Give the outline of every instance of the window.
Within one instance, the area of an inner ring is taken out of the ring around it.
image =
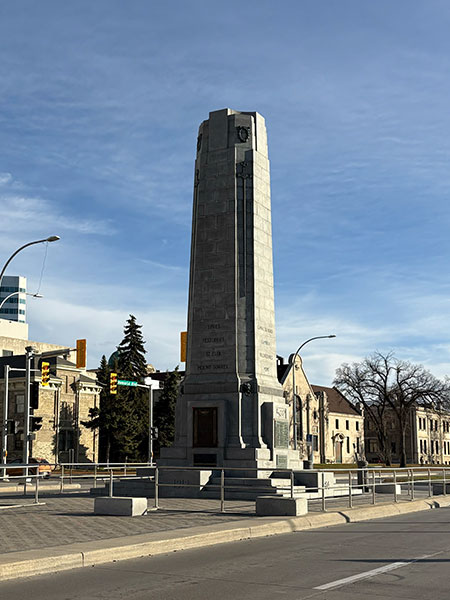
[[[346,430],[349,430],[349,420],[346,420],[345,424],[346,422]]]
[[[378,445],[377,440],[373,439],[369,439],[368,442],[368,451],[371,453],[376,453],[378,450]]]
[[[430,443],[430,451],[432,455],[434,452],[434,440],[431,440]]]
[[[359,421],[356,421],[355,425],[356,427],[356,431],[359,431]]]
[[[335,421],[335,425],[336,429],[339,429],[339,421],[337,418]]]
[[[356,438],[356,450],[359,455],[360,449],[360,438]]]
[[[346,439],[346,447],[347,453],[350,453],[350,439],[348,436]]]
[[[24,395],[22,394],[16,394],[15,399],[15,409],[16,413],[24,413]]]
[[[438,453],[439,453],[439,443],[436,439],[435,444],[435,452]]]
[[[424,440],[420,439],[420,452],[423,453],[423,441]]]
[[[423,440],[423,443],[424,453],[427,453],[427,440]]]

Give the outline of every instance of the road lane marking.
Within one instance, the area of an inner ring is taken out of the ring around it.
[[[377,575],[383,573],[388,572],[393,570],[410,564],[415,561],[409,562],[399,562],[391,563],[382,567],[381,567],[352,576],[338,580],[319,586],[318,586],[313,589],[321,590],[325,590],[340,586],[349,583],[360,580],[369,578]]]
[[[312,588],[319,590],[325,590],[344,585],[356,581],[370,578],[379,574],[384,573],[415,563],[428,559],[433,558],[441,554],[447,553],[450,550],[442,550],[431,554],[425,555],[406,561],[399,561],[368,571],[319,586]]]

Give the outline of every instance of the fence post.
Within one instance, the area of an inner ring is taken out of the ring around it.
[[[154,508],[157,509],[159,508],[158,503],[159,497],[158,499],[159,491],[159,468],[157,465],[155,468],[154,483],[155,483],[154,502]]]
[[[124,477],[128,476],[127,475],[127,456],[125,457],[124,470]]]
[[[35,488],[35,503],[38,504],[39,502],[39,476],[38,471],[36,475]]]
[[[294,498],[294,473],[292,469],[291,468],[290,477],[290,497],[293,498]]]
[[[94,467],[94,488],[98,487],[97,486],[97,464],[95,464]]]
[[[432,495],[431,475],[431,469],[428,469],[428,497],[431,497]]]
[[[109,484],[109,497],[113,497],[113,469],[110,469]]]
[[[446,496],[446,471],[444,466],[443,471],[443,495]]]
[[[372,504],[374,504],[376,503],[375,492],[375,471],[372,471]]]
[[[325,512],[326,512],[326,508],[325,491],[325,481],[324,472],[322,472],[321,475],[322,475],[321,480],[322,478],[322,511]]]
[[[352,508],[352,473],[353,472],[349,471],[348,475],[348,479],[349,497],[349,504],[348,502],[349,508]]]
[[[414,471],[415,470],[411,469],[411,500],[414,500]]]
[[[224,513],[225,511],[225,499],[224,474],[224,470],[222,467],[221,472],[221,477],[220,490],[221,508],[221,512]]]
[[[396,503],[398,502],[397,491],[397,481],[396,472],[394,469],[393,473],[394,491],[394,502]]]
[[[61,465],[61,471],[60,488],[60,493],[62,494],[64,491],[64,465]]]

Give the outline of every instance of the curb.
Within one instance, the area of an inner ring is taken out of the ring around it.
[[[60,546],[48,549],[44,556],[42,549],[11,553],[0,555],[0,581],[4,581],[24,577],[63,571],[65,570],[92,566],[116,561],[170,553],[176,551],[205,547],[218,544],[257,538],[349,523],[450,506],[450,497],[440,496],[435,499],[419,500],[397,504],[372,505],[362,508],[355,508],[337,512],[310,514],[299,517],[287,517],[283,519],[270,517],[258,517],[257,524],[250,524],[246,521],[233,522],[226,525],[210,525],[166,532],[162,540],[160,532]]]

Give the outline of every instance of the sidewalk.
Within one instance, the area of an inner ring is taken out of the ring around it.
[[[332,506],[327,513],[311,512],[303,517],[255,517],[255,502],[227,501],[226,506],[230,512],[221,513],[218,500],[202,500],[166,498],[160,500],[160,509],[139,518],[99,516],[93,514],[94,499],[83,494],[59,496],[46,494],[39,499],[46,505],[33,505],[33,499],[14,495],[0,497],[0,580],[87,566],[116,560],[156,554],[226,542],[346,523],[441,507],[450,506],[450,497],[439,496],[400,503],[364,504],[352,509]],[[6,508],[7,506],[20,503],[26,506]],[[153,507],[153,500],[149,500],[149,509]]]

